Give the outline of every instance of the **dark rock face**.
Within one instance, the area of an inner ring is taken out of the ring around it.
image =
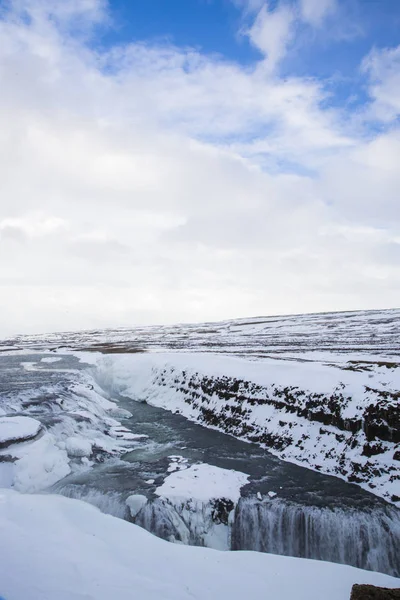
[[[229,516],[230,512],[234,509],[234,504],[232,500],[224,498],[220,498],[212,501],[212,518],[215,523],[228,525]]]
[[[350,600],[400,600],[400,588],[393,589],[385,588],[380,588],[370,585],[361,585],[355,584],[352,589]]]

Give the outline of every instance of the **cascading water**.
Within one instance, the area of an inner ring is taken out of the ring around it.
[[[276,499],[260,501],[252,498],[242,498],[237,505],[231,535],[231,550],[253,550],[275,554],[316,559],[352,565],[364,569],[383,572],[396,576],[400,576],[400,514],[389,506],[380,510],[364,511],[348,509],[315,507],[280,501]]]
[[[228,525],[228,514],[225,514],[218,501],[205,502],[190,500],[172,503],[165,499],[159,498],[147,504],[138,514],[133,522],[161,538],[174,542],[198,546],[204,546],[222,550],[228,550],[230,546],[230,533]]]
[[[374,511],[310,506],[281,501],[276,499],[260,501],[254,497],[240,498],[235,509],[223,523],[216,517],[215,508],[212,504],[190,502],[174,504],[162,499],[151,500],[138,514],[135,523],[164,539],[181,543],[230,550],[250,550],[282,555],[315,559],[350,565],[369,570],[382,572],[395,576],[400,576],[400,513],[389,506]]]
[[[55,493],[60,494],[66,497],[84,501],[97,507],[102,512],[123,519],[127,518],[128,512],[127,507],[120,494],[112,491],[106,492],[100,491],[88,486],[83,485],[65,484],[57,484],[48,491],[51,493]]]
[[[184,544],[201,545],[199,540],[191,533],[188,527],[182,518],[173,507],[166,501],[161,498],[147,504],[139,513],[135,519],[135,523],[141,527],[163,539],[174,542],[179,542]]]
[[[376,506],[372,509],[364,508],[311,506],[275,498],[260,500],[253,496],[241,498],[234,509],[223,500],[204,502],[190,500],[173,502],[163,498],[151,498],[134,518],[130,516],[126,503],[126,493],[97,490],[90,486],[59,483],[50,490],[65,496],[86,501],[98,507],[101,511],[133,522],[161,538],[174,542],[198,546],[204,546],[224,550],[250,550],[282,555],[315,559],[350,565],[399,577],[400,573],[400,511],[388,505]]]

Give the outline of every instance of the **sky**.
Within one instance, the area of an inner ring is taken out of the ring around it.
[[[51,0],[0,0],[0,335],[164,323],[209,321],[235,317],[337,310],[400,307],[400,4],[398,0]]]

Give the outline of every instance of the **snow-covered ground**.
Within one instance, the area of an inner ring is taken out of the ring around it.
[[[214,323],[204,323],[85,331],[26,336],[22,335],[0,342],[0,350],[36,350],[51,349],[98,350],[104,352],[133,352],[143,350],[177,350],[195,352],[209,352],[257,358],[274,355],[289,359],[342,361],[347,360],[385,360],[400,360],[399,338],[400,334],[400,309],[277,316],[230,320]]]
[[[268,600],[348,600],[353,583],[365,583],[392,588],[399,587],[400,580],[381,574],[363,571],[350,567],[315,561],[248,552],[229,553],[170,544],[153,536],[137,526],[101,513],[92,506],[78,501],[50,495],[23,495],[10,490],[0,490],[0,595],[7,600],[126,600],[242,600],[246,598],[262,598]]]

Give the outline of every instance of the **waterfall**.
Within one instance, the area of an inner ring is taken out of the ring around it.
[[[157,536],[163,539],[184,544],[197,545],[193,535],[191,535],[189,529],[183,520],[174,508],[166,500],[158,499],[147,504],[138,514],[134,521],[138,525]]]
[[[123,495],[113,492],[102,492],[85,485],[57,484],[52,491],[65,496],[86,501],[98,507],[102,512],[131,521],[161,538],[177,543],[214,548],[222,550],[250,550],[274,554],[314,559],[350,565],[399,577],[400,573],[400,511],[389,505],[375,506],[370,509],[320,507],[303,505],[277,499],[258,500],[254,497],[241,498],[233,511],[229,513],[223,500],[204,502],[190,500],[173,502],[159,497],[149,501],[134,518],[130,517]]]
[[[369,511],[365,510],[314,507],[276,500],[257,501],[253,498],[242,498],[237,505],[231,535],[231,550],[253,550],[275,554],[315,559],[350,565],[369,570],[377,571],[400,577],[400,513],[389,506]]]
[[[229,550],[230,546],[229,533],[229,528],[225,518],[221,520],[219,512],[217,517],[215,501],[205,502],[192,500],[171,502],[165,499],[159,498],[147,504],[138,514],[133,522],[161,538],[174,542],[197,546],[203,546],[223,550]]]
[[[84,501],[100,509],[103,513],[124,519],[127,517],[128,510],[126,505],[120,494],[113,492],[104,492],[82,484],[77,485],[75,484],[57,484],[48,491],[51,493],[56,493],[66,497]]]

